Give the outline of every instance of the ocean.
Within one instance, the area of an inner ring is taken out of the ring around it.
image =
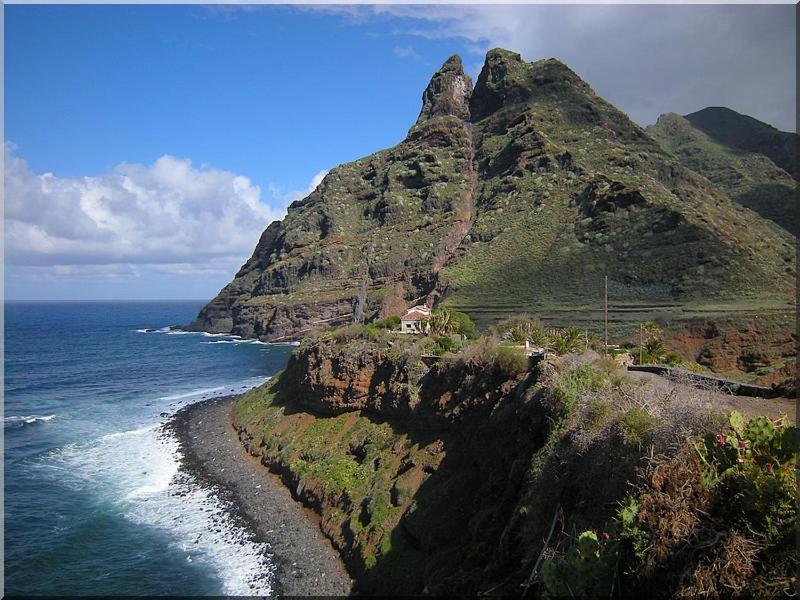
[[[179,471],[177,442],[159,429],[169,415],[186,404],[255,387],[285,366],[292,347],[269,345],[228,336],[168,331],[167,326],[190,323],[204,302],[171,302],[5,303],[5,393],[4,416],[5,462],[5,593],[9,595],[206,595],[269,595],[274,581],[269,548],[252,540],[249,532],[236,524],[220,498]]]

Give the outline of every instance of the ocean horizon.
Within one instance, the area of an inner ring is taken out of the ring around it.
[[[236,520],[226,502],[179,469],[180,453],[177,441],[161,427],[181,407],[210,397],[239,393],[262,383],[284,366],[292,348],[229,336],[169,330],[192,321],[203,304],[203,300],[129,301],[12,301],[5,301],[5,393],[4,404],[5,464],[5,593],[11,595],[268,595],[274,587],[274,566],[268,546],[254,541],[252,533]]]

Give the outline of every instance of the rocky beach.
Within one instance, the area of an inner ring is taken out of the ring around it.
[[[183,456],[181,469],[194,476],[202,485],[213,486],[217,492],[236,507],[243,526],[251,529],[257,541],[267,542],[274,553],[272,560],[276,565],[274,595],[297,596],[342,596],[350,593],[351,581],[338,555],[319,529],[314,516],[293,499],[290,492],[262,466],[245,452],[231,424],[230,411],[236,395],[207,400],[190,405],[177,412],[166,426],[178,439]]]

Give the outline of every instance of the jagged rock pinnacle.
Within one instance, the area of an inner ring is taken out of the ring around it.
[[[470,113],[473,121],[477,121],[504,107],[527,101],[541,95],[556,95],[566,97],[570,95],[591,93],[591,89],[568,67],[555,58],[545,59],[530,63],[524,62],[518,53],[498,48],[489,51],[470,100]]]
[[[417,123],[430,118],[438,116],[452,115],[468,121],[470,117],[469,106],[472,84],[470,77],[464,73],[460,56],[456,54],[450,57],[433,76],[422,96],[423,105]]]

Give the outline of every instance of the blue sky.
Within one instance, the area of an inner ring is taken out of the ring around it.
[[[566,61],[602,95],[645,125],[664,111],[689,112],[711,105],[726,105],[786,129],[794,129],[794,7],[530,7],[450,6],[312,7],[104,6],[5,6],[6,299],[157,298],[211,298],[249,254],[269,220],[281,217],[288,203],[308,193],[329,168],[399,142],[418,115],[421,94],[433,72],[453,53],[461,53],[468,71],[476,77],[486,49],[499,45],[519,51],[527,61],[554,55]]]

